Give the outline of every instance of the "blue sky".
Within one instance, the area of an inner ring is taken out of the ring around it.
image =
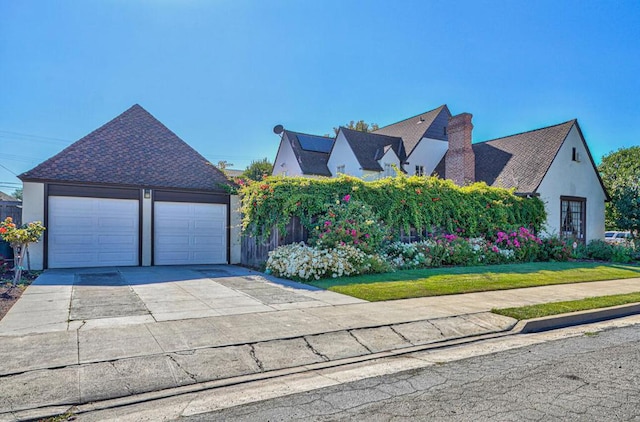
[[[252,0],[54,1],[0,0],[0,190],[11,193],[20,181],[14,176],[35,166],[138,102],[210,161],[228,160],[236,168],[245,168],[252,159],[275,158],[279,138],[271,132],[274,125],[283,124],[288,129],[321,135],[346,122],[362,119],[383,126],[446,104],[453,113],[472,112],[476,142],[539,128],[577,118],[596,161],[610,151],[640,143],[640,1],[452,1]]]

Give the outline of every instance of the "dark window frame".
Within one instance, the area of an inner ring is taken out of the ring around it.
[[[586,243],[586,223],[587,201],[585,197],[562,196],[560,198],[560,237],[563,239],[578,241],[582,243]]]

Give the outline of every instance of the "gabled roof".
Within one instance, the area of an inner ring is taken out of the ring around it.
[[[376,134],[384,135],[402,138],[408,157],[419,142],[425,135],[441,112],[445,112],[448,120],[451,115],[446,105],[441,105],[440,107],[384,127],[372,132]],[[444,133],[433,136],[437,139],[447,140],[446,135]],[[447,122],[444,122],[445,127]]]
[[[577,125],[576,119],[560,124],[505,137],[478,143],[472,145],[475,156],[475,175],[476,181],[483,181],[492,186],[507,188],[513,188],[520,193],[532,193],[536,192],[573,125]],[[446,154],[433,172],[446,179],[445,167]]]
[[[377,160],[381,158],[391,147],[402,163],[406,160],[406,155],[403,143],[401,138],[383,135],[375,133],[368,133],[340,127],[339,132],[343,133],[359,163],[363,170],[378,171],[384,171]]]
[[[136,186],[154,188],[176,188],[211,191],[222,191],[218,184],[230,184],[224,174],[139,105],[136,104],[109,122],[74,143],[53,157],[19,176],[22,181],[49,181]]]
[[[331,149],[336,139],[285,130],[283,135],[288,138],[299,165],[304,175],[314,175],[332,177],[327,165]],[[323,147],[310,149],[308,145],[304,149],[300,139],[309,139],[316,142]],[[322,152],[318,150],[327,151]]]
[[[21,201],[20,200],[3,192],[0,191],[0,201],[17,202]]]

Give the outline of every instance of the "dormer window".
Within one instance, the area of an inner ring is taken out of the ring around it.
[[[339,174],[345,174],[345,165],[338,165],[336,169],[336,173]]]
[[[416,165],[415,168],[415,175],[418,176],[424,176],[424,166],[422,165]]]
[[[390,177],[393,175],[393,171],[392,164],[388,163],[385,163],[384,166],[384,174],[386,177]]]

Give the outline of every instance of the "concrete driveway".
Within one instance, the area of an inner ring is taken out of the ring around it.
[[[29,287],[10,311],[0,322],[0,335],[9,335],[107,327],[175,320],[310,308],[364,302],[354,298],[271,277],[240,267],[224,265],[205,266],[133,267],[47,270]]]

